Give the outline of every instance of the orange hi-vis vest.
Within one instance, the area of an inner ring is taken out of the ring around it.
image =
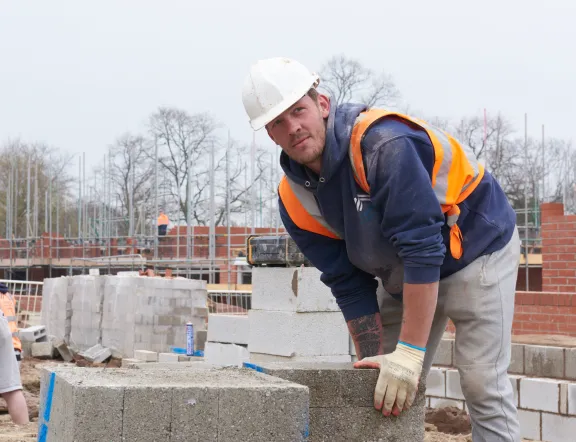
[[[15,350],[22,351],[22,347],[21,342],[17,335],[18,329],[15,303],[14,299],[11,294],[7,293],[0,293],[0,308],[7,320],[12,336],[13,346]]]
[[[361,142],[366,131],[381,119],[392,116],[401,119],[425,131],[433,144],[435,158],[432,175],[432,186],[442,210],[446,217],[446,223],[450,228],[450,253],[456,259],[460,259],[463,253],[462,234],[456,223],[460,213],[458,205],[468,197],[480,183],[484,174],[484,168],[478,161],[472,149],[462,144],[445,132],[419,119],[398,113],[379,109],[369,109],[357,116],[351,135],[349,149],[349,157],[356,182],[364,192],[370,194],[370,187],[367,179],[363,161]],[[330,227],[322,216],[314,196],[304,187],[283,176],[279,186],[280,197],[292,221],[301,229],[340,240],[339,235]]]
[[[169,223],[169,219],[167,215],[165,214],[160,214],[157,220],[157,225],[168,225]]]

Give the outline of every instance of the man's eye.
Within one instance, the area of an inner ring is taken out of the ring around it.
[[[299,107],[295,109],[295,112],[300,112],[304,110],[304,109],[303,107]]]

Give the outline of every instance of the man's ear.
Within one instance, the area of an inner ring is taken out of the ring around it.
[[[320,94],[318,96],[318,105],[321,111],[322,117],[324,119],[328,117],[330,112],[330,100],[326,95]]]

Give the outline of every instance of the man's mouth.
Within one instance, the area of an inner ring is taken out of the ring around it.
[[[303,142],[310,138],[311,137],[307,136],[296,143],[295,144],[294,143],[292,147],[296,148],[301,147]]]

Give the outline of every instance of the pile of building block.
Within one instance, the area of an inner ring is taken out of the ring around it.
[[[77,352],[85,351],[98,345],[109,348],[113,357],[133,357],[134,351],[140,349],[161,352],[169,352],[172,347],[186,347],[186,322],[192,322],[197,332],[206,329],[206,314],[201,316],[197,313],[199,308],[206,312],[207,292],[205,282],[180,278],[162,278],[131,276],[92,276],[79,275],[74,277],[46,278],[44,284],[42,311],[42,318],[51,341],[62,340]]]
[[[255,267],[253,273],[252,308],[249,312],[249,328],[248,349],[250,353],[250,362],[284,361],[289,362],[351,362],[349,333],[342,314],[329,288],[320,281],[320,271],[312,267],[288,268],[277,268]]]
[[[243,363],[249,361],[249,352],[247,348],[249,337],[249,317],[245,315],[235,315],[214,314],[209,315],[208,324],[207,340],[204,352],[205,362],[220,366],[231,366],[242,367]]]

